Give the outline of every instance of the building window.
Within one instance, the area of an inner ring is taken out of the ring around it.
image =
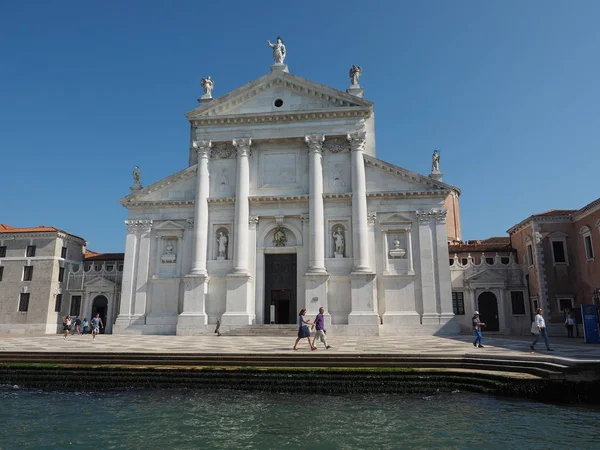
[[[0,257],[6,257],[6,253],[7,247],[5,246],[0,246]]]
[[[508,265],[510,261],[510,258],[508,257],[501,257],[501,264],[506,265]]]
[[[64,267],[60,267],[59,269],[58,280],[59,282],[63,282],[64,281],[64,277],[65,269]]]
[[[23,275],[23,281],[30,281],[32,280],[33,272],[33,266],[24,266]]]
[[[54,310],[55,312],[59,312],[61,311],[62,301],[62,294],[57,294],[56,297],[55,302],[55,306]]]
[[[26,251],[26,257],[35,257],[36,253],[36,246],[34,245],[28,245]]]
[[[27,312],[28,310],[28,306],[30,297],[30,293],[21,293],[20,296],[19,304],[18,309],[19,312]]]
[[[522,291],[511,291],[512,314],[517,315],[525,315],[525,308],[524,295]]]
[[[494,264],[494,258],[490,257],[486,257],[485,260],[487,264],[492,265]]]
[[[565,242],[561,240],[553,240],[552,243],[552,247],[554,262],[556,264],[567,263],[565,248]]]
[[[461,264],[464,266],[468,264],[468,258],[462,258],[461,260]]]
[[[61,252],[61,258],[66,259],[67,257],[67,247],[62,247]]]
[[[452,297],[453,311],[455,315],[465,315],[464,304],[464,293],[462,292],[452,292]]]
[[[454,265],[454,259],[450,258],[449,261],[449,265],[452,266]]]
[[[586,259],[589,261],[594,259],[594,255],[591,237],[591,235],[588,235],[584,237],[584,243],[586,255]]]
[[[72,296],[71,299],[70,315],[73,316],[77,316],[80,314],[81,304],[81,296]]]
[[[532,266],[534,263],[533,254],[532,245],[528,244],[527,246],[528,264],[530,266]]]
[[[571,298],[560,298],[558,299],[559,309],[562,313],[563,312],[568,310],[569,311],[573,309],[573,299]]]
[[[537,313],[537,308],[538,310],[539,304],[537,298],[532,298],[532,303],[534,311],[535,312]]]
[[[0,266],[0,281],[2,281],[3,276],[4,266]]]

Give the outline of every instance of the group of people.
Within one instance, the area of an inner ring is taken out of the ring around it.
[[[69,314],[63,318],[63,324],[64,338],[65,340],[72,330],[74,335],[76,332],[78,335],[85,334],[89,334],[90,330],[90,324],[86,318],[83,319],[83,322],[79,317],[72,318]],[[96,336],[100,332],[100,328],[104,328],[104,325],[100,317],[100,314],[96,314],[96,315],[91,321],[91,332],[94,341]]]
[[[543,338],[547,351],[554,351],[550,346],[546,329],[545,320],[543,316],[543,310],[538,307],[531,331],[536,336],[530,346],[531,350],[535,351],[535,346],[541,335]],[[480,321],[479,312],[475,311],[472,318],[473,332],[476,337],[472,345],[479,348],[483,348],[482,341],[482,329],[485,325],[485,323]],[[574,322],[570,313],[565,323],[569,332],[569,337],[572,337]]]
[[[307,337],[310,348],[312,351],[317,350],[316,344],[318,340],[321,340],[326,350],[331,348],[331,346],[327,344],[326,335],[324,315],[325,309],[320,306],[318,314],[313,322],[305,318],[307,310],[303,308],[299,313],[297,324],[299,328],[298,335],[294,345],[293,350],[298,350],[297,346],[300,340]],[[311,342],[311,330],[316,329],[314,338]]]

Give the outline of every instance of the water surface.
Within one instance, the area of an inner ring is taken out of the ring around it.
[[[243,393],[232,391],[142,390],[106,393],[46,392],[5,386],[0,388],[0,449],[128,448],[161,449],[363,449],[434,448],[457,449],[529,449],[600,448],[598,428],[600,409],[552,405],[523,401],[505,400],[471,394],[394,395],[336,396]]]

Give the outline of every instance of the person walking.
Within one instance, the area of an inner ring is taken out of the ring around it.
[[[88,318],[84,318],[82,324],[83,329],[83,333],[84,335],[89,333],[89,323],[87,319]]]
[[[79,335],[81,335],[82,334],[81,329],[82,322],[80,318],[78,316],[75,320],[75,332]]]
[[[65,340],[68,335],[72,324],[72,321],[70,315],[67,315],[63,320],[63,328],[64,334],[64,338]]]
[[[537,328],[539,334],[537,334],[534,340],[530,346],[531,350],[533,351],[535,350],[535,346],[541,334],[543,336],[545,344],[547,351],[554,351],[550,346],[548,339],[546,328],[545,321],[543,317],[543,311],[541,308],[537,308],[537,313],[535,317],[535,324]]]
[[[482,344],[482,336],[481,327],[486,325],[484,324],[486,323],[481,322],[479,316],[479,312],[475,310],[473,317],[472,316],[473,332],[476,337],[473,343],[473,346],[480,348],[485,348]]]
[[[326,331],[324,328],[324,307],[319,307],[319,313],[316,317],[312,326],[313,330],[315,327],[316,329],[315,335],[313,339],[313,345],[316,347],[317,340],[321,340],[325,347],[325,349],[329,349],[332,347],[327,344],[326,335]]]
[[[296,340],[294,345],[293,350],[298,350],[297,346],[299,341],[304,338],[308,338],[308,343],[312,350],[317,350],[317,347],[313,346],[310,336],[310,330],[307,325],[313,325],[309,320],[305,320],[306,309],[302,309],[299,313],[298,320],[297,322],[299,327],[298,336]]]
[[[573,331],[575,323],[575,322],[571,313],[569,313],[565,321],[565,327],[567,328],[568,338],[572,338],[573,336]]]
[[[100,316],[98,312],[95,317],[91,320],[92,324],[92,332],[93,340],[95,340],[96,335],[100,333],[100,328],[104,328],[102,321],[100,318]]]
[[[217,335],[217,336],[221,336],[220,329],[221,324],[221,320],[220,317],[217,317],[216,326],[214,333],[218,334]]]

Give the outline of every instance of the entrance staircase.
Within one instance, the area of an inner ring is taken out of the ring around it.
[[[282,324],[267,324],[265,325],[251,325],[234,329],[226,332],[222,332],[223,335],[232,336],[262,336],[266,337],[270,336],[289,337],[295,337],[298,333],[298,325]]]

